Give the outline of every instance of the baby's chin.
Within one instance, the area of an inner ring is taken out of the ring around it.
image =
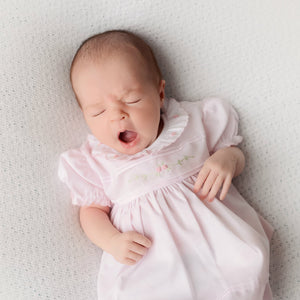
[[[115,144],[113,145],[109,143],[106,143],[98,139],[100,142],[100,143],[105,145],[112,149],[121,154],[132,155],[136,154],[144,150],[146,148],[140,145],[130,146],[122,145],[122,143],[118,143],[116,146]]]
[[[134,155],[142,151],[144,149],[140,150],[133,150],[125,151],[121,149],[122,150],[118,149],[114,149],[117,151],[122,154],[133,155]]]
[[[152,144],[152,142],[150,143],[145,143],[144,145],[142,144],[137,143],[136,145],[132,146],[125,146],[120,143],[120,145],[116,146],[109,146],[118,152],[122,154],[130,155],[134,155],[140,152],[141,152],[147,148]]]

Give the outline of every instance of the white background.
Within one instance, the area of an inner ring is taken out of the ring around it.
[[[57,178],[57,164],[59,154],[67,149],[79,146],[88,132],[70,88],[68,73],[72,58],[81,41],[98,32],[118,28],[131,30],[143,36],[154,49],[167,83],[167,95],[180,100],[199,100],[207,96],[217,96],[227,99],[234,105],[240,116],[240,133],[245,138],[241,146],[247,161],[245,170],[234,182],[241,193],[276,229],[271,246],[271,284],[275,300],[299,299],[300,291],[300,201],[299,197],[300,159],[299,151],[300,135],[299,115],[300,111],[300,1],[241,1],[235,0],[154,1],[72,0],[34,1],[0,0],[0,157],[1,161],[0,178],[1,207],[0,214],[1,248],[0,299],[68,299],[85,300],[96,299],[96,281],[101,251],[87,239],[80,227],[78,217],[78,208],[71,205],[69,192]]]

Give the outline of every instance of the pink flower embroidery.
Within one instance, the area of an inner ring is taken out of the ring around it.
[[[138,174],[133,177],[131,181],[135,181],[137,180],[142,181],[140,180],[147,181],[152,180],[152,179],[157,177],[161,177],[163,175],[161,175],[163,171],[168,170],[167,172],[169,172],[177,166],[179,165],[180,166],[184,164],[185,162],[186,161],[192,158],[194,158],[194,156],[189,156],[185,155],[182,159],[177,160],[177,162],[175,163],[170,163],[169,165],[165,163],[161,163],[160,165],[156,166],[155,171],[156,171],[154,174],[154,171],[149,174]],[[166,175],[166,173],[163,174]]]
[[[169,168],[167,164],[163,164],[163,165],[157,167],[156,169],[157,173],[159,173],[163,171],[164,170],[168,169]]]

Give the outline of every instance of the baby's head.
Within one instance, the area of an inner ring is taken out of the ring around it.
[[[84,117],[93,135],[101,142],[122,153],[129,154],[138,153],[153,143],[159,134],[163,126],[160,116],[160,110],[163,106],[165,82],[162,78],[158,65],[151,49],[142,39],[127,31],[109,31],[94,36],[84,41],[76,53],[71,66],[70,75],[73,90]]]

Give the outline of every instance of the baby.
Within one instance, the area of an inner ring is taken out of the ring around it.
[[[70,75],[73,90],[86,122],[91,132],[80,148],[67,151],[60,156],[58,177],[70,188],[73,204],[80,206],[80,220],[82,228],[91,241],[104,250],[101,260],[97,289],[99,299],[162,300],[213,299],[266,300],[272,299],[269,283],[269,241],[273,228],[251,208],[231,183],[232,178],[240,174],[244,168],[245,160],[242,152],[237,146],[243,138],[238,135],[238,115],[232,106],[226,101],[215,98],[209,98],[196,102],[179,101],[165,96],[165,82],[151,48],[139,37],[127,31],[115,30],[96,35],[83,42],[73,59]]]

